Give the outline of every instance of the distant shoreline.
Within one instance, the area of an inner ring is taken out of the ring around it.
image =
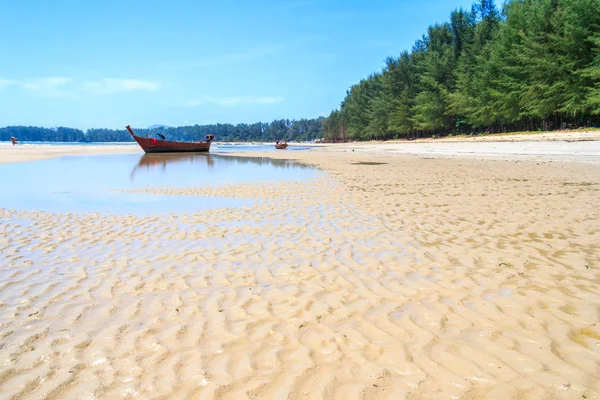
[[[354,143],[364,144],[373,143],[429,143],[452,142],[500,142],[531,141],[600,141],[600,129],[576,129],[574,130],[546,131],[530,131],[499,133],[481,133],[470,135],[466,134],[450,135],[436,138],[432,137],[412,139],[369,140],[359,141],[353,140],[345,142],[332,143],[330,142],[302,142],[288,141],[289,145],[315,146],[349,144]],[[134,141],[112,142],[73,142],[51,141],[22,141],[18,145],[32,145],[73,146],[77,145],[88,146],[123,146],[136,144]],[[224,141],[221,142],[217,139],[214,143],[217,145],[270,145],[275,142],[268,142],[252,141],[246,142]],[[11,145],[11,141],[0,141],[0,146]]]
[[[439,139],[349,142],[341,143],[290,143],[291,146],[310,147],[307,151],[313,153],[354,152],[358,158],[362,154],[366,154],[444,157],[469,157],[511,159],[528,159],[577,162],[600,164],[600,131],[545,133],[525,135],[495,135],[472,137],[450,137]],[[14,146],[4,143],[0,145],[0,163],[32,161],[68,155],[85,154],[98,154],[143,153],[135,143],[128,143],[108,145],[104,144],[69,144],[65,145],[53,144],[27,144]],[[220,154],[284,158],[297,158],[296,151],[264,151],[258,149],[254,151],[234,152]],[[273,143],[251,143],[245,142],[238,145],[270,145]],[[217,145],[237,145],[233,142],[217,143]]]

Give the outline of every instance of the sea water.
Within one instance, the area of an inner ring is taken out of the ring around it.
[[[62,213],[73,212],[92,212],[142,215],[162,213],[192,212],[214,208],[249,206],[252,199],[200,196],[183,196],[124,192],[123,190],[135,190],[157,187],[187,188],[239,183],[313,179],[322,174],[320,170],[293,161],[273,159],[262,157],[257,158],[196,153],[175,154],[133,154],[68,156],[31,162],[0,164],[0,208],[22,210],[37,210]]]
[[[213,142],[210,149],[211,153],[253,152],[271,152],[275,151],[280,152],[283,150],[277,150],[273,144],[235,143],[237,144]],[[136,142],[60,142],[38,141],[27,141],[25,142],[19,142],[18,146],[37,146],[99,146],[131,146],[138,150],[140,149]],[[290,144],[286,150],[287,151],[297,151],[308,150],[315,147],[314,145],[310,146],[299,144]],[[0,142],[0,146],[12,146],[11,142],[4,141],[6,142]]]

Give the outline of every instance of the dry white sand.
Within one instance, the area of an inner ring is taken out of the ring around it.
[[[600,398],[600,219],[600,165],[587,163],[438,157],[358,152],[280,151],[272,157],[292,157],[323,168],[330,176],[306,182],[207,186],[196,188],[148,188],[146,192],[178,195],[250,197],[256,200],[251,207],[145,218],[0,210],[0,392],[3,398],[52,398],[347,399],[481,399]]]
[[[79,154],[106,154],[129,153],[142,153],[142,151],[136,143],[129,145],[35,145],[21,144],[14,146],[4,143],[0,145],[0,163],[16,162],[31,161],[44,159],[66,155]]]
[[[541,141],[545,142],[552,141],[596,141],[600,140],[600,130],[585,130],[583,131],[569,130],[563,131],[541,132],[528,132],[483,135],[465,136],[448,136],[436,139],[431,138],[417,139],[416,142],[473,142],[520,142]]]
[[[570,132],[520,135],[500,135],[465,137],[449,137],[441,139],[423,139],[411,141],[357,142],[324,145],[321,151],[329,151],[358,152],[376,154],[387,153],[425,155],[452,157],[476,157],[513,159],[546,160],[593,163],[600,163],[600,132],[591,131],[587,132]]]

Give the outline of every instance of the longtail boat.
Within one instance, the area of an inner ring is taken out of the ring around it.
[[[276,149],[286,149],[288,146],[288,144],[284,142],[277,142],[275,145]]]
[[[140,137],[135,134],[128,124],[126,128],[134,140],[138,143],[145,153],[161,153],[184,152],[208,152],[210,148],[211,143],[214,139],[214,135],[210,134],[205,137],[206,140],[202,142],[187,142],[169,141],[164,139],[164,136],[160,139],[144,137]]]

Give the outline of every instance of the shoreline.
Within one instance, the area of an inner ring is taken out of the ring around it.
[[[556,133],[492,135],[475,137],[449,137],[438,139],[427,139],[388,141],[351,142],[341,143],[291,143],[289,147],[308,147],[308,152],[356,152],[370,154],[395,154],[440,157],[467,157],[525,159],[595,163],[600,163],[600,131],[570,132]],[[136,143],[125,145],[36,145],[0,146],[0,163],[39,160],[63,155],[98,154],[143,153]],[[297,151],[284,150],[264,152],[259,154],[278,154],[274,157],[280,158],[279,153],[293,154]],[[248,155],[258,152],[249,152],[237,153],[219,153],[233,155]]]
[[[397,143],[405,142],[416,143],[430,143],[453,142],[492,142],[517,141],[521,142],[530,141],[595,141],[600,140],[600,129],[596,130],[573,130],[542,132],[514,132],[490,134],[480,134],[470,135],[462,134],[454,136],[446,136],[438,138],[422,138],[411,140],[402,140],[374,141],[380,143],[392,142]]]
[[[25,146],[21,145],[14,146],[10,145],[6,145],[0,146],[0,164],[5,163],[34,161],[63,156],[78,155],[107,154],[117,154],[144,153],[135,142],[129,146],[125,145],[75,145],[42,145],[34,144]]]

